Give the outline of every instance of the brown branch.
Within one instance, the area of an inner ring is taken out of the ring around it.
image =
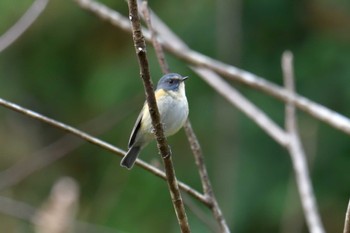
[[[204,159],[200,145],[196,135],[190,123],[189,118],[185,123],[184,128],[193,153],[194,155],[196,164],[198,168],[203,189],[203,191],[215,218],[220,226],[221,231],[226,233],[230,232],[225,219],[219,206],[213,191],[209,178],[206,166],[205,167]],[[151,40],[156,52],[157,58],[163,73],[169,73],[169,67],[166,61],[164,53],[162,47],[158,41],[156,33],[152,26],[151,21],[151,17],[154,16],[154,12],[151,13],[149,7],[148,9],[147,1],[143,0],[143,7],[141,12],[149,29],[151,33]],[[159,21],[157,18],[155,21]]]
[[[349,201],[345,217],[344,228],[344,229],[343,233],[350,233],[350,199]]]
[[[152,83],[150,77],[148,62],[146,55],[146,45],[141,29],[141,25],[138,14],[137,0],[128,0],[129,12],[129,16],[132,26],[132,31],[134,44],[140,68],[140,73],[145,89],[147,102],[157,142],[157,145],[163,159],[164,166],[171,197],[181,231],[181,232],[186,233],[190,232],[190,230],[181,194],[179,189],[171,156],[171,152],[165,138],[155,97]]]
[[[17,40],[34,22],[47,6],[48,0],[35,0],[30,7],[16,23],[7,31],[0,37],[0,53],[4,50]]]
[[[289,135],[289,141],[287,148],[290,154],[296,178],[297,185],[308,228],[311,233],[324,233],[325,231],[320,218],[316,202],[316,199],[313,190],[308,169],[305,153],[302,146],[298,132],[298,130],[294,104],[291,100],[290,102],[286,104],[286,128]],[[287,90],[291,93],[295,93],[294,83],[293,60],[293,56],[291,52],[287,51],[283,53],[282,60],[282,66],[284,81]]]
[[[35,119],[59,129],[69,133],[90,143],[98,146],[112,153],[121,157],[125,155],[125,151],[122,150],[110,144],[79,130],[75,128],[65,124],[42,115],[38,113],[15,104],[0,98],[0,105],[4,107],[17,112],[24,115]],[[167,179],[165,173],[157,168],[137,158],[136,164],[144,169],[165,180]],[[193,197],[202,202],[208,205],[206,198],[200,193],[189,186],[179,181],[179,187]]]
[[[199,53],[188,48],[187,45],[178,43],[170,43],[163,38],[158,38],[163,47],[173,54],[195,66],[202,66],[214,71],[223,76],[261,91],[278,99],[286,103],[290,101],[294,103],[295,106],[319,120],[324,122],[337,129],[349,135],[350,135],[350,119],[315,102],[295,93],[291,94],[283,88],[265,79],[247,71],[242,70],[236,67],[221,62]],[[101,18],[109,21],[114,25],[130,33],[131,31],[130,25],[127,18],[100,3],[90,0],[75,0],[81,7],[94,13]],[[148,30],[143,30],[146,39],[150,42],[151,38]],[[158,24],[154,28],[159,29]]]

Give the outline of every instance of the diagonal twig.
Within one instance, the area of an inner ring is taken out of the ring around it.
[[[44,10],[46,7],[49,0],[35,0],[22,17],[7,31],[0,37],[0,53],[8,47],[24,33],[33,23]]]
[[[286,128],[289,135],[289,142],[287,148],[290,154],[296,178],[296,181],[302,205],[308,228],[311,233],[324,233],[325,231],[320,218],[316,202],[316,199],[313,190],[308,169],[305,153],[302,147],[299,137],[294,104],[293,102],[286,103]],[[294,86],[293,57],[291,52],[287,51],[283,53],[282,60],[282,66],[284,81],[287,90],[291,93],[295,93]]]
[[[85,140],[91,143],[99,146],[114,153],[114,154],[121,155],[125,154],[125,152],[124,151],[105,142],[86,133],[63,123],[42,115],[38,113],[28,109],[22,107],[18,105],[5,100],[1,98],[0,99],[0,105],[12,110],[30,117],[50,125],[56,128],[58,128]]]
[[[74,137],[70,134],[66,134],[51,144],[44,147],[28,156],[24,159],[18,162],[12,166],[0,172],[0,191],[16,184],[35,172],[51,164],[67,155],[84,143],[84,141]],[[103,114],[81,125],[82,131],[91,132],[95,135],[101,134],[109,129],[119,121],[126,117],[134,109],[130,108],[125,108],[125,106],[133,106],[128,102],[112,109],[114,110]],[[135,100],[130,101],[135,103]],[[123,109],[123,111],[119,110]]]
[[[350,233],[350,199],[349,201],[345,217],[344,228],[344,229],[343,233]]]

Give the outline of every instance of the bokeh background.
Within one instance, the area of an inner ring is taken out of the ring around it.
[[[51,0],[46,10],[22,37],[0,54],[0,97],[9,100],[63,122],[79,128],[125,150],[130,132],[144,100],[142,83],[138,77],[139,71],[130,34],[126,33],[80,8],[77,4],[70,0],[63,1]],[[350,118],[350,2],[346,0],[263,1],[243,0],[186,0],[170,1],[152,0],[149,5],[192,49],[254,73],[280,85],[282,81],[280,58],[284,50],[289,49],[295,54],[296,88],[299,93]],[[76,180],[80,188],[79,208],[77,218],[82,221],[104,226],[113,232],[179,232],[166,183],[136,166],[131,172],[119,166],[120,158],[86,142],[70,149],[70,145],[81,141],[70,138],[61,146],[39,158],[40,151],[65,136],[64,132],[1,107],[0,112],[0,170],[4,171],[22,161],[29,166],[44,158],[49,158],[62,150],[68,151],[62,158],[12,184],[3,186],[0,195],[39,208],[46,199],[52,186],[60,177],[69,176]],[[173,56],[166,55],[172,70],[191,77],[186,84],[190,108],[190,119],[201,143],[209,173],[217,198],[232,231],[237,233],[262,232],[307,233],[288,153],[241,113],[215,92],[189,69],[185,63]],[[322,219],[328,232],[342,232],[344,216],[350,194],[350,137],[302,113],[297,112],[302,140],[308,157],[315,191]],[[185,134],[181,131],[170,139],[178,178],[200,191],[201,186]],[[236,83],[231,83],[282,126],[284,125],[284,105],[271,97]],[[16,1],[0,0],[0,34],[10,28],[33,2],[28,0]],[[0,232],[34,232],[31,223],[4,213],[0,205]],[[189,209],[188,216],[193,232],[213,232]],[[162,74],[150,45],[148,51],[153,81],[157,81]],[[156,164],[160,161],[153,142],[142,154],[142,159]],[[125,1],[104,0],[103,3],[127,16],[127,5]],[[185,195],[185,199],[210,219],[211,213],[198,202]],[[12,177],[0,172],[0,184],[6,184]]]

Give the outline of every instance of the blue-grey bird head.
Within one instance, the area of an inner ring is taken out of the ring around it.
[[[159,81],[157,87],[157,89],[162,89],[167,90],[178,91],[181,83],[185,81],[188,77],[184,77],[176,73],[171,73],[164,75]]]

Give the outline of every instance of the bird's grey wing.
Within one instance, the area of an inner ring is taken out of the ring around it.
[[[129,148],[135,143],[135,139],[136,139],[138,133],[141,126],[141,122],[143,114],[143,109],[142,109],[136,121],[131,134],[128,144],[128,148]]]

